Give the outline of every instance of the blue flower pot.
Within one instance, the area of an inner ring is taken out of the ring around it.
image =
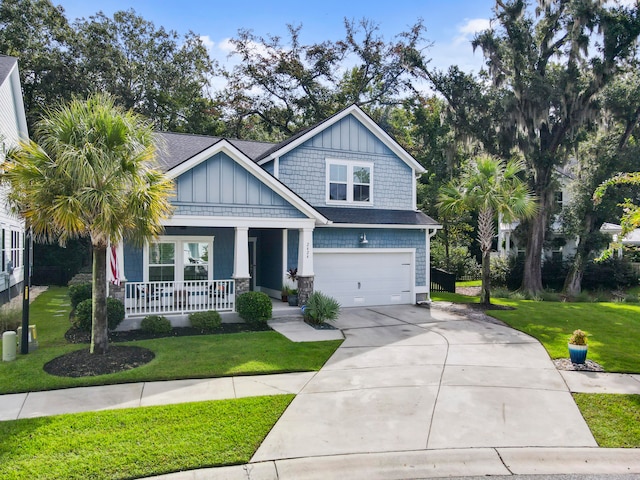
[[[586,360],[588,346],[584,345],[578,345],[568,344],[570,358],[572,363],[577,364],[584,364]]]

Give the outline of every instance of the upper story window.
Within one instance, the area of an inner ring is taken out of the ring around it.
[[[354,162],[338,160],[327,160],[327,203],[339,203],[372,204],[372,182],[373,164],[364,162]]]

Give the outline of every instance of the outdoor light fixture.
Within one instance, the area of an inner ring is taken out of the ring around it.
[[[368,241],[365,233],[362,233],[360,236],[360,241],[359,239],[360,244],[365,245],[363,244],[368,244]]]

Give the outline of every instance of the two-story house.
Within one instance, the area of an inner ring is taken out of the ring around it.
[[[20,140],[28,140],[27,125],[23,103],[17,59],[9,56],[0,55],[0,162],[4,161],[6,153],[10,148],[17,147]],[[4,202],[6,191],[0,191],[0,242],[0,303],[4,303],[20,292],[23,278],[24,222],[10,213],[6,208]]]
[[[159,312],[171,314],[210,309],[233,311],[236,297],[245,291],[258,290],[278,299],[289,270],[297,269],[297,287],[301,305],[315,289],[335,297],[343,307],[406,304],[429,300],[430,239],[439,227],[437,222],[416,209],[416,180],[424,171],[423,167],[357,106],[352,106],[279,144],[244,141],[213,137],[167,133],[159,134],[164,144],[159,155],[160,165],[175,182],[174,213],[158,241],[139,248],[126,244],[120,248],[126,282],[124,292],[128,316]]]

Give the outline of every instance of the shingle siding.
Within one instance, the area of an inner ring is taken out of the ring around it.
[[[280,158],[279,179],[313,206],[326,206],[326,159],[360,161],[373,163],[373,202],[372,206],[379,209],[414,209],[413,192],[413,170],[388,149],[384,144],[350,115]],[[358,205],[344,205],[351,207]]]

